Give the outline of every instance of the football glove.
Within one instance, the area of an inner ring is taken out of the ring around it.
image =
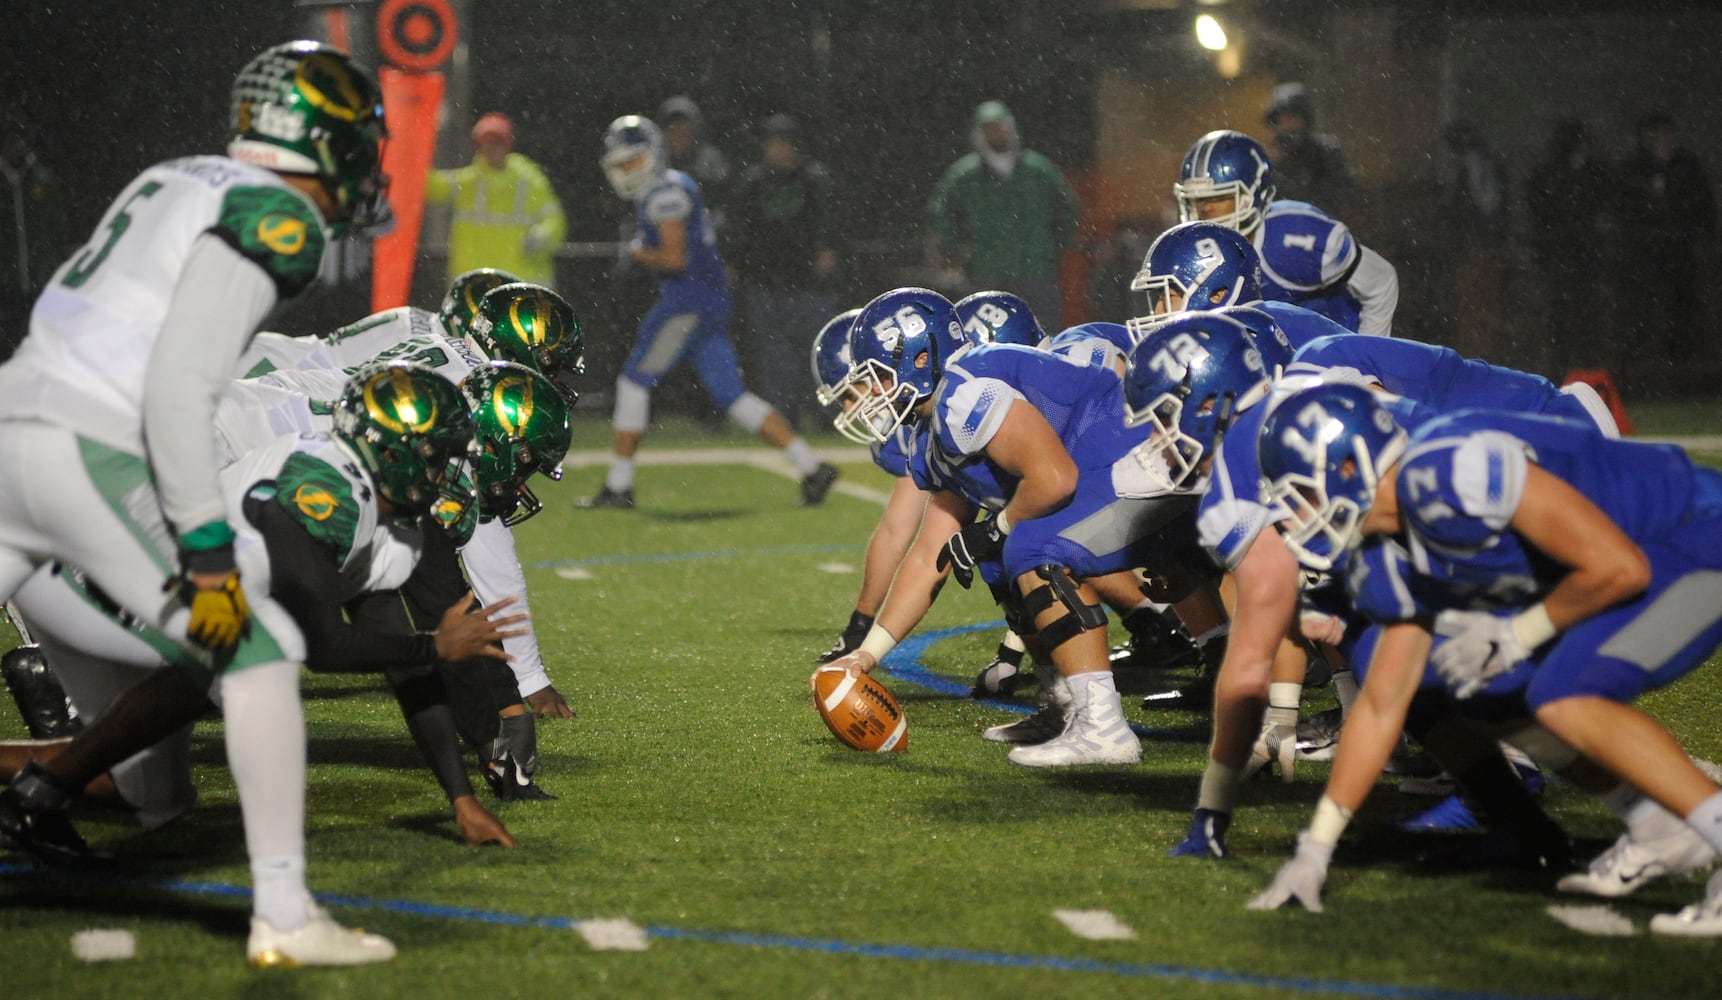
[[[1189,829],[1183,840],[1167,852],[1174,857],[1195,857],[1223,859],[1230,855],[1223,839],[1231,819],[1230,813],[1212,809],[1198,808],[1194,812]]]
[[[1299,835],[1296,853],[1279,870],[1270,886],[1247,903],[1247,909],[1262,911],[1277,909],[1289,900],[1295,899],[1310,912],[1319,913],[1323,911],[1321,892],[1335,845],[1315,842],[1305,830]]]
[[[1492,678],[1508,671],[1530,653],[1514,632],[1512,618],[1481,611],[1448,610],[1436,616],[1435,633],[1446,639],[1433,648],[1431,659],[1440,677],[1457,698],[1468,698],[1484,688]]]
[[[997,559],[1002,552],[1006,535],[998,529],[998,521],[996,516],[971,523],[950,537],[937,559],[936,566],[941,572],[950,567],[955,580],[966,590],[972,586],[975,566],[980,562]]]
[[[237,645],[249,626],[250,611],[238,574],[234,571],[227,574],[217,586],[199,589],[188,575],[180,580],[181,595],[192,610],[186,633],[192,640],[213,651],[226,651]]]
[[[1263,727],[1252,749],[1251,755],[1242,772],[1243,780],[1249,780],[1264,768],[1277,761],[1283,783],[1293,781],[1297,744],[1298,708],[1270,707],[1265,712]]]

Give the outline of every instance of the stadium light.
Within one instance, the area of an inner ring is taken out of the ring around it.
[[[1228,43],[1226,32],[1216,18],[1208,14],[1202,14],[1195,19],[1195,31],[1198,42],[1206,49],[1216,52],[1226,50]]]

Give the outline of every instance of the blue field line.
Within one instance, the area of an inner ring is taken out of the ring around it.
[[[833,544],[827,544],[755,549],[724,549],[699,552],[688,552],[602,556],[586,558],[551,560],[523,563],[525,569],[550,569],[636,563],[657,563],[710,560],[743,557],[768,557],[856,551],[859,547],[853,544]]]
[[[1321,993],[1413,1000],[1584,1000],[1579,997],[1472,992],[1337,980],[1269,976],[1162,964],[1123,962],[1044,955],[1024,955],[961,949],[863,943],[795,936],[648,926],[642,928],[650,938],[914,961],[931,961],[996,967],[1096,973],[1127,977],[1198,982],[1282,992]],[[537,917],[492,910],[333,894],[315,894],[319,903],[330,907],[379,911],[415,917],[469,921],[482,924],[566,930],[577,930],[583,919],[567,917]],[[0,863],[0,877],[171,892],[239,899],[251,897],[249,888],[223,883],[147,879],[103,873],[64,871]]]

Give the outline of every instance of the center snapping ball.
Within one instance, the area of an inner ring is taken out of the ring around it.
[[[854,749],[870,752],[900,752],[907,748],[906,720],[894,697],[876,680],[867,674],[851,675],[842,667],[827,666],[819,669],[813,676],[814,701],[824,722],[837,738]]]

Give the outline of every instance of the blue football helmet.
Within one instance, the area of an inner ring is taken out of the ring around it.
[[[1217,449],[1219,441],[1239,413],[1266,399],[1271,382],[1251,333],[1239,322],[1209,312],[1176,316],[1159,325],[1131,349],[1124,377],[1126,427],[1151,426],[1152,434],[1132,452],[1154,482],[1170,492],[1193,492],[1202,486],[1201,461]]]
[[[1257,443],[1264,500],[1285,520],[1284,538],[1304,569],[1320,572],[1330,572],[1361,539],[1362,522],[1372,506],[1382,476],[1406,451],[1407,435],[1372,390],[1360,386],[1313,379],[1273,400]]]
[[[614,120],[607,129],[601,161],[608,182],[619,197],[631,201],[645,191],[668,168],[661,130],[650,119],[637,115],[625,115]]]
[[[1295,349],[1284,332],[1272,315],[1257,306],[1233,305],[1211,311],[1217,315],[1221,315],[1241,323],[1252,335],[1270,378],[1276,380],[1282,376],[1291,362]]]
[[[1185,155],[1174,190],[1182,222],[1209,221],[1230,227],[1246,235],[1252,235],[1261,224],[1265,213],[1275,194],[1272,169],[1266,150],[1253,138],[1234,130],[1217,130],[1208,133],[1196,141]],[[1230,210],[1222,214],[1203,216],[1200,203],[1219,198],[1231,198]]]
[[[847,310],[833,317],[817,332],[813,341],[811,355],[812,371],[816,385],[816,395],[821,405],[830,406],[841,398],[838,387],[848,375],[850,367],[849,332],[861,310],[857,308]]]
[[[881,294],[861,310],[850,332],[850,372],[838,390],[854,393],[859,401],[836,417],[839,431],[863,436],[866,441],[885,443],[908,418],[916,404],[933,394],[946,364],[956,353],[972,344],[964,336],[953,305],[941,294],[926,288],[904,287]]]
[[[1038,346],[1048,337],[1026,302],[1017,295],[1003,291],[992,290],[973,293],[955,303],[955,309],[965,336],[974,343],[1004,343],[1032,347]]]
[[[1158,237],[1148,250],[1142,267],[1130,284],[1131,291],[1145,295],[1144,313],[1125,324],[1140,338],[1169,312],[1213,309],[1224,306],[1261,301],[1261,262],[1257,250],[1236,231],[1213,222],[1188,222],[1172,227]],[[1172,308],[1171,295],[1175,292],[1181,300],[1176,309]]]

